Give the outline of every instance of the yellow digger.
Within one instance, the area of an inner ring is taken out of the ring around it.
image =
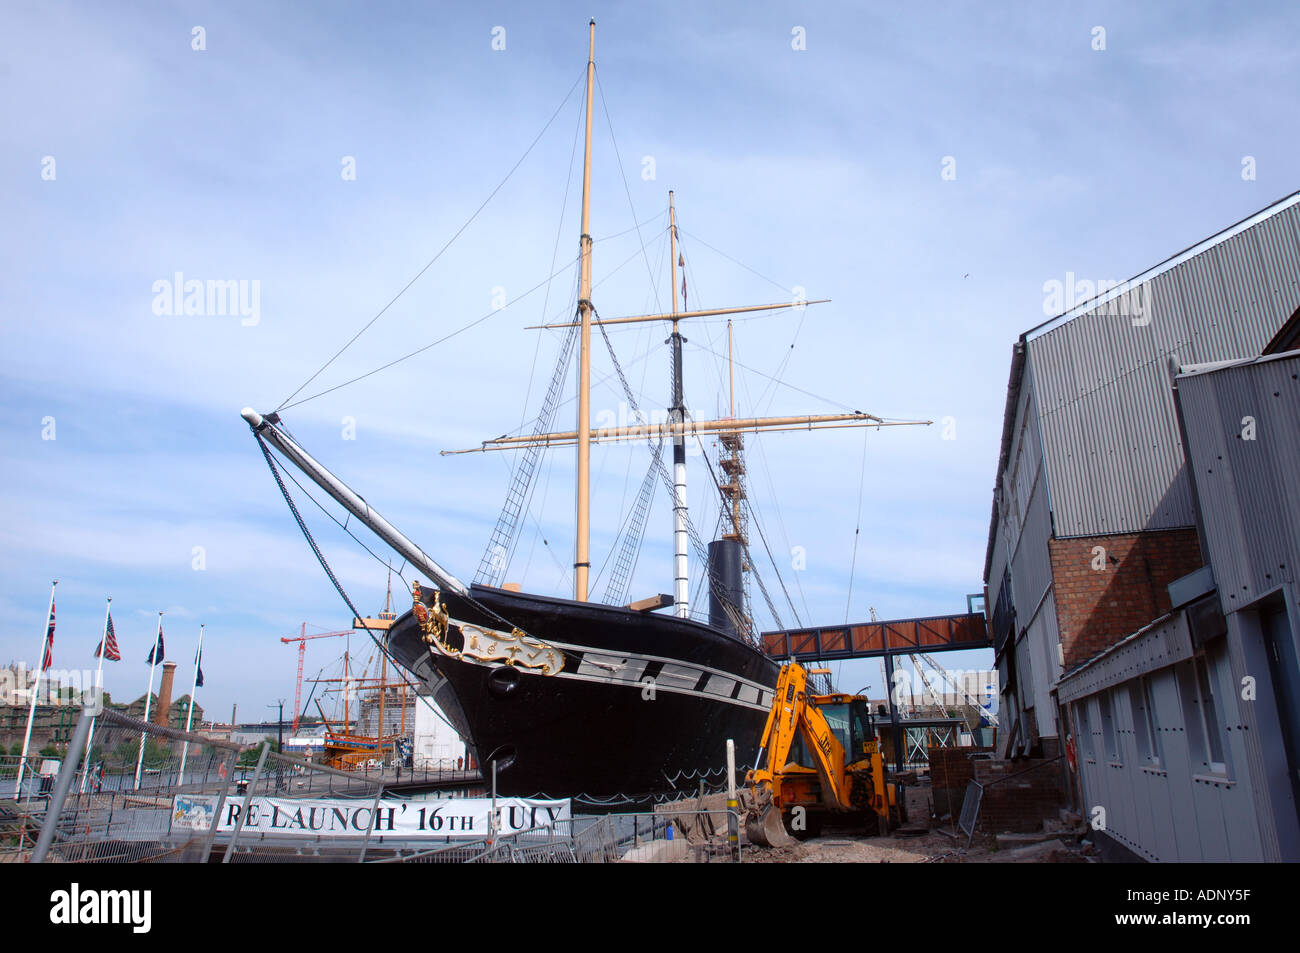
[[[808,675],[828,673],[826,669],[806,669],[792,661],[781,669],[755,767],[747,773],[746,782],[749,792],[745,831],[750,842],[764,847],[789,845],[791,835],[800,839],[817,835],[826,816],[837,815],[850,822],[860,819],[866,832],[884,834],[906,821],[902,784],[888,780],[866,696],[844,694],[808,695]]]

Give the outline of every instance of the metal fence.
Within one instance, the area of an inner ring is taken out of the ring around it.
[[[379,863],[559,863],[564,864],[613,862],[619,860],[619,851],[613,832],[613,824],[608,816],[599,817],[582,816],[574,818],[557,820],[548,826],[434,848],[409,851],[398,850],[391,856],[373,861]]]
[[[218,796],[231,786],[242,750],[239,746],[135,719],[107,709],[94,718],[94,737],[90,736],[92,719],[83,714],[53,786],[22,802],[32,819],[40,818],[41,835],[31,859],[75,863],[98,862],[180,862],[205,860],[213,844],[210,835],[177,825],[173,809],[176,795]]]
[[[301,758],[270,751],[267,743],[262,744],[252,776],[235,782],[236,791],[246,806],[256,797],[288,798],[314,796],[361,799],[370,802],[369,825],[363,836],[321,840],[286,839],[274,833],[249,833],[244,827],[250,812],[239,810],[237,826],[221,844],[223,863],[332,862],[363,862],[372,838],[373,828],[384,789],[382,775],[375,778],[325,767]],[[215,808],[214,818],[222,817],[224,795]]]
[[[247,747],[141,721],[111,710],[95,718],[98,748],[90,744],[90,716],[81,718],[55,779],[47,769],[43,781],[24,788],[20,799],[0,799],[0,862],[224,862],[574,863],[706,861],[741,857],[727,842],[729,811],[662,806],[652,813],[578,815],[526,830],[431,845],[425,837],[374,829],[387,804],[422,805],[422,801],[386,800],[385,774],[340,771],[270,749],[270,743]],[[342,809],[356,826],[343,835],[289,829],[274,823],[275,811],[286,817],[285,800],[309,798],[357,802],[355,807]],[[254,797],[271,810],[252,811]]]
[[[439,847],[407,851],[397,850],[393,855],[374,859],[379,863],[599,863],[626,862],[705,862],[743,859],[738,846],[733,853],[726,840],[728,811],[678,810],[579,816],[530,830]],[[740,815],[731,812],[739,826]]]

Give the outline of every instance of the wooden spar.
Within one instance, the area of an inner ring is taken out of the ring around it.
[[[809,301],[801,300],[788,302],[679,312],[622,317],[596,320],[591,323],[598,325],[610,325],[656,321],[676,321],[696,317],[705,317],[802,307],[816,304],[829,303],[832,299],[818,299]],[[558,329],[574,327],[575,323],[567,323],[527,326],[526,329]],[[674,308],[676,295],[676,285],[674,285]]]
[[[275,447],[290,462],[369,528],[387,544],[441,587],[462,594],[468,593],[468,587],[454,576],[440,566],[410,540],[398,531],[363,499],[313,458],[291,438],[275,425],[276,418],[269,419],[246,407],[241,414],[253,431]]]
[[[594,34],[595,22],[593,17],[589,25],[589,57],[587,67],[587,101],[586,105],[579,298],[580,330],[579,355],[580,366],[577,447],[577,478],[575,570],[575,601],[586,601],[588,597],[589,556],[590,424],[591,267],[590,204],[592,124],[594,73]]]
[[[687,435],[726,432],[759,432],[828,429],[857,426],[883,427],[933,424],[930,420],[888,421],[870,414],[853,413],[849,414],[770,417],[715,420],[689,420],[680,425],[673,422],[606,428],[589,432],[591,442],[604,442],[683,433]],[[533,445],[545,447],[570,446],[577,440],[577,434],[573,431],[532,436],[504,437],[484,442],[481,447],[440,452],[446,455],[521,448]]]

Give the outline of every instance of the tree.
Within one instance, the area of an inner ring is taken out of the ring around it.
[[[124,765],[135,761],[139,748],[139,744],[138,739],[124,739],[114,748],[110,757],[113,762]]]
[[[241,767],[251,767],[255,766],[260,757],[261,751],[261,745],[250,748],[242,753],[237,763]],[[264,738],[265,742],[269,744],[269,752],[274,753],[279,753],[279,745],[274,737],[269,735]]]

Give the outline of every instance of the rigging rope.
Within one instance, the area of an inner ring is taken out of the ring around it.
[[[531,497],[537,462],[542,452],[542,445],[536,441],[525,446],[511,475],[511,484],[475,576],[475,582],[499,585],[506,573],[517,543],[519,521]],[[578,326],[570,327],[563,341],[553,374],[534,428],[533,437],[537,438],[551,429],[563,385],[569,357],[578,334]]]
[[[708,574],[711,590],[731,621],[738,636],[752,645],[757,644],[742,608],[733,607],[725,596],[726,590],[721,579],[708,560],[707,548],[701,539],[690,517],[687,513],[685,520],[687,532],[698,558]],[[596,325],[600,330],[623,388],[625,396],[634,414],[639,418],[641,414],[639,407],[598,313],[593,305],[592,309]],[[652,463],[667,488],[671,500],[675,495],[675,484],[659,454],[653,456]],[[647,433],[647,445],[654,449]]]
[[[637,220],[635,209],[619,152],[611,118],[601,83],[598,70],[593,70],[595,77],[613,146],[617,164],[628,201],[633,221]],[[640,233],[640,228],[637,224],[636,229],[638,239],[656,301],[658,304],[658,284],[650,264],[644,241]]]
[[[511,500],[518,494],[518,506],[526,511],[532,496],[537,454],[525,454],[523,459],[516,458],[511,464],[509,489],[476,575],[475,581],[499,584],[507,573],[517,545],[519,514],[517,510],[511,515]],[[550,270],[554,272],[569,198],[579,132],[582,127],[582,111],[575,125],[569,164],[553,248]],[[521,414],[520,430],[523,430],[543,337],[538,334]],[[558,365],[567,364],[567,355],[572,343],[571,336],[562,347]],[[548,283],[541,311],[543,322],[548,312],[551,287]],[[554,409],[544,409],[539,419],[552,420]],[[558,367],[553,373],[552,388],[557,386],[553,376],[560,371]],[[553,403],[549,389],[545,399]],[[576,301],[576,287],[572,300]]]
[[[321,566],[356,620],[365,619],[350,599],[315,541],[282,479],[269,448],[262,436],[253,432],[276,482],[296,522]],[[362,628],[371,638],[377,648],[387,656],[393,659],[397,673],[418,698],[422,698],[431,711],[450,728],[456,730],[437,709],[428,697],[420,695],[417,687],[407,677],[402,666],[391,655],[373,630],[362,622]]]
[[[387,363],[348,380],[291,403],[286,403],[277,408],[277,413],[294,408],[335,391],[351,385],[406,361],[472,329],[505,309],[498,308],[489,311],[478,318],[434,341]],[[516,298],[512,303],[516,303],[530,296],[557,276],[575,267],[578,263],[576,258],[572,262],[543,279]]]
[[[856,557],[860,535],[860,524],[865,482],[865,467],[867,451],[867,440],[870,431],[864,427],[864,442],[860,472],[859,496],[856,520],[848,590],[848,597],[846,601],[845,625],[848,625],[851,609],[851,604],[855,573]]]
[[[444,245],[391,300],[338,351],[276,408],[277,412],[288,408],[292,399],[325,370],[388,311],[397,300],[425,274],[470,225],[505,185],[532,151],[559,115],[581,81],[581,76],[571,87],[554,112],[532,142],[503,178],[487,197]]]
[[[784,628],[780,616],[761,576],[757,570],[757,565],[750,552],[748,544],[728,507],[721,508],[727,511],[735,533],[742,545],[746,560],[750,567],[752,575],[758,583],[760,590],[778,628]],[[702,455],[708,467],[711,478],[721,497],[726,500],[717,477],[700,437],[696,433],[696,438],[700,445]],[[769,550],[768,555],[772,563],[792,611],[798,620],[797,612],[787,590]],[[766,541],[763,535],[761,526],[757,521],[753,521],[759,532],[766,548]]]
[[[661,436],[653,451],[654,458],[650,464],[637,497],[606,589],[604,601],[608,604],[617,605],[625,604],[632,575],[639,557],[646,519],[655,487],[656,463],[662,452],[663,440]]]

